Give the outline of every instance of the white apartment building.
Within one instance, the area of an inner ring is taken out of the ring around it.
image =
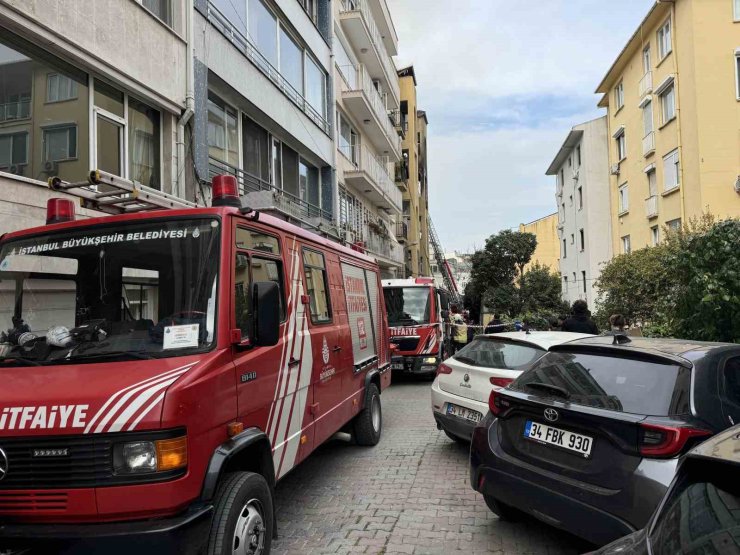
[[[400,99],[398,77],[392,57],[397,54],[398,38],[385,0],[338,0],[333,2],[334,18],[333,32],[335,117],[336,125],[336,172],[338,187],[338,218],[340,230],[347,242],[354,243],[376,257],[384,277],[403,277],[403,248],[396,240],[396,222],[402,222],[402,194],[395,182],[395,163],[401,159],[401,139],[392,118],[399,111]]]
[[[590,307],[594,306],[598,293],[594,284],[599,275],[601,265],[612,257],[609,189],[607,125],[605,116],[573,127],[545,174],[556,176],[556,199],[558,210],[558,235],[560,243],[559,267],[562,278],[563,299],[570,304],[579,299],[586,300]]]

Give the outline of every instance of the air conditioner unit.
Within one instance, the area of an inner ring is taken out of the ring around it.
[[[740,176],[739,174],[734,185],[734,188],[736,193],[740,193]]]
[[[44,164],[43,168],[43,172],[52,175],[58,173],[59,164],[55,161],[45,161]]]
[[[618,163],[616,164],[612,164],[610,168],[610,171],[611,175],[619,175],[620,173],[620,164]]]

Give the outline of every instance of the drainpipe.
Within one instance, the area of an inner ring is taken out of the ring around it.
[[[173,181],[175,187],[174,194],[179,197],[184,199],[186,196],[185,185],[185,166],[186,162],[185,157],[185,127],[194,114],[194,64],[193,60],[194,52],[194,24],[193,20],[194,4],[194,0],[187,0],[185,3],[187,51],[186,62],[186,106],[185,110],[177,122],[176,143],[176,175]]]

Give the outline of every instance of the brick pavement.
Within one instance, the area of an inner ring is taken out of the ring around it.
[[[382,396],[384,430],[380,443],[374,448],[360,447],[345,441],[333,440],[320,448],[278,484],[276,498],[280,539],[273,544],[273,552],[280,554],[309,553],[393,553],[426,554],[442,553],[571,554],[584,550],[584,545],[570,536],[534,521],[511,523],[499,521],[488,509],[481,496],[471,489],[468,482],[468,453],[466,448],[453,442],[436,429],[430,407],[430,383],[421,381],[397,380]]]

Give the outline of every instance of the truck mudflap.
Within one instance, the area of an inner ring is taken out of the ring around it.
[[[95,553],[105,553],[111,555],[138,553],[175,553],[187,555],[200,553],[205,548],[209,533],[213,506],[209,504],[200,504],[192,506],[182,514],[170,518],[123,522],[74,524],[40,523],[29,524],[15,523],[0,523],[0,553],[8,552],[53,553],[64,555],[71,555]]]

